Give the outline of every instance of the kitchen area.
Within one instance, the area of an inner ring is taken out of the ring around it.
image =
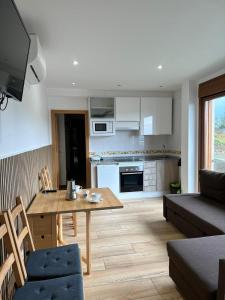
[[[170,183],[175,182],[179,183],[180,179],[179,163],[180,159],[180,151],[175,149],[168,149],[169,140],[173,133],[173,101],[172,97],[90,97],[88,101],[89,107],[90,142],[91,150],[90,154],[91,174],[91,186],[100,188],[108,187],[121,199],[130,199],[158,197],[170,191]]]

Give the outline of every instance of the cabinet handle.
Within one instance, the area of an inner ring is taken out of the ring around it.
[[[144,173],[142,172],[129,172],[125,173],[121,173],[121,175],[139,175]]]

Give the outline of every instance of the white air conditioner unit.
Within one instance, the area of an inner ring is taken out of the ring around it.
[[[27,76],[26,78],[28,82],[32,85],[37,84],[44,80],[46,77],[47,73],[46,68],[46,64],[42,51],[38,36],[34,34],[30,34],[31,42],[28,60],[27,71]]]

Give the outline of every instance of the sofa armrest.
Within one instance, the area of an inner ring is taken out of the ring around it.
[[[170,196],[177,197],[188,196],[186,195],[191,196],[198,196],[201,194],[199,193],[182,193],[180,194],[165,194],[164,197]]]
[[[225,298],[225,259],[220,259],[219,262],[218,283],[217,300],[224,300]]]
[[[167,207],[166,200],[167,202],[167,197],[168,197],[172,196],[170,197],[183,198],[181,197],[186,195],[193,196],[197,196],[201,194],[199,193],[185,193],[181,194],[167,194],[163,195],[163,215],[166,220],[167,220]]]

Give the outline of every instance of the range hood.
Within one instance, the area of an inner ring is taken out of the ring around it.
[[[120,131],[125,131],[134,130],[138,131],[140,128],[140,122],[136,121],[119,121],[115,122],[115,130]]]

